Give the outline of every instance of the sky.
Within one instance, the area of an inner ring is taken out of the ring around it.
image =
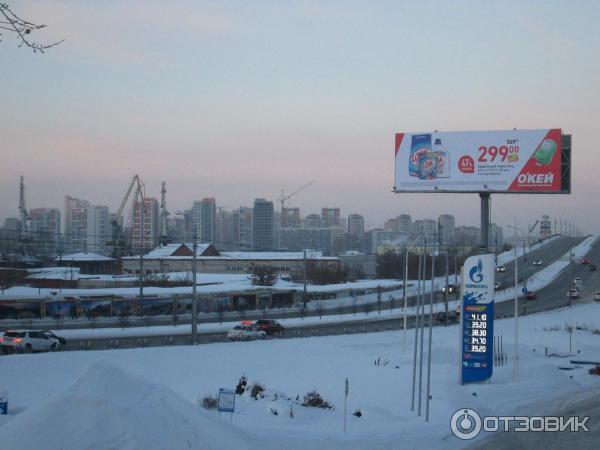
[[[342,214],[363,213],[369,228],[382,226],[386,219],[406,212],[419,219],[454,213],[458,224],[479,225],[479,199],[476,194],[393,194],[395,132],[559,128],[573,136],[572,195],[492,195],[492,220],[503,226],[517,221],[523,228],[544,213],[575,222],[586,234],[600,230],[597,172],[600,168],[596,137],[600,112],[600,1],[208,1],[18,1],[10,2],[15,14],[48,27],[33,34],[37,42],[66,41],[41,55],[19,47],[15,37],[5,33],[0,44],[0,218],[17,216],[19,175],[25,175],[27,207],[63,207],[65,194],[117,209],[134,173],[145,182],[146,195],[160,197],[161,181],[166,181],[169,211],[191,208],[192,202],[211,195],[221,207],[231,210],[261,197],[276,201],[283,188],[287,194],[313,179],[317,182],[288,200],[287,205],[300,207],[302,215],[319,212],[322,206],[340,207]]]

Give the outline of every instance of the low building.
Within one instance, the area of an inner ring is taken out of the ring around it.
[[[196,254],[197,273],[223,273],[227,274],[252,273],[254,265],[271,266],[281,275],[289,275],[304,270],[304,252],[220,252],[210,244],[198,244]],[[192,272],[193,253],[191,244],[169,244],[157,248],[143,256],[143,270],[147,273]],[[340,260],[335,257],[325,257],[319,252],[307,252],[307,262],[313,263],[322,268],[335,269],[340,268]],[[125,257],[123,261],[123,270],[127,273],[139,273],[139,257]]]
[[[81,273],[90,274],[117,274],[121,272],[121,267],[119,261],[109,257],[94,253],[81,252],[62,255],[56,258],[55,261],[58,265],[66,267],[74,267],[79,268]]]

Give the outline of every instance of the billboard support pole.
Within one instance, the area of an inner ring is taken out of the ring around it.
[[[490,193],[486,192],[479,193],[481,201],[481,225],[480,230],[481,234],[480,249],[482,255],[488,252],[489,244],[490,215]]]

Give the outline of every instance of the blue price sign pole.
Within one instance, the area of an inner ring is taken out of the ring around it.
[[[461,316],[462,321],[461,334],[461,384],[480,382],[490,379],[493,371],[493,332],[494,310],[495,260],[495,255],[490,254],[469,257],[465,262],[462,283],[462,292],[463,296]]]

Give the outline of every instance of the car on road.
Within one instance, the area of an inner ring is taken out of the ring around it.
[[[536,293],[533,291],[528,291],[530,290],[526,291],[525,296],[526,300],[533,300],[537,298]]]
[[[543,263],[541,259],[535,259],[532,264],[535,266],[542,266]]]
[[[567,293],[567,297],[568,297],[572,299],[577,299],[580,297],[580,293],[579,288],[575,287],[576,288],[571,288]]]
[[[460,318],[459,314],[458,314],[454,311],[449,311],[448,316],[448,323],[455,323],[459,322]],[[444,312],[438,312],[435,317],[436,322],[437,324],[446,323],[446,313]]]
[[[269,336],[273,335],[274,336],[282,336],[284,332],[284,328],[277,320],[265,319],[259,319],[254,324],[257,329],[262,330]]]
[[[457,288],[454,284],[448,284],[447,289],[448,287],[448,293],[451,294],[456,292]],[[445,293],[446,291],[446,286],[442,287],[442,292]]]
[[[592,271],[596,271],[596,266],[592,264],[591,263],[588,267],[589,270]]]
[[[53,338],[59,341],[60,345],[66,345],[67,341],[64,337],[58,336],[51,331],[49,330],[42,330],[42,334],[43,333],[50,338]]]
[[[21,353],[27,352],[28,353],[42,351],[50,351],[58,349],[60,345],[60,340],[48,336],[42,331],[18,330],[9,330],[4,332],[3,336],[0,336],[0,347],[5,354],[14,353],[16,352]]]
[[[494,289],[497,290],[498,290],[502,287],[502,283],[498,281],[496,281],[495,284]]]
[[[594,300],[596,301],[600,301],[600,291],[596,291],[598,292],[595,292],[594,296]]]
[[[581,277],[577,277],[575,278],[574,279],[574,280],[573,284],[577,287],[577,286],[581,286],[582,285],[582,281],[583,281]]]
[[[506,272],[506,267],[503,265],[498,265],[496,268],[496,272],[503,273],[501,272]]]
[[[591,264],[590,263],[590,261],[589,257],[584,257],[580,260],[580,264],[585,265]]]
[[[261,340],[266,338],[266,332],[262,330],[257,329],[254,325],[249,325],[244,324],[240,325],[237,325],[232,329],[228,331],[227,335],[227,339],[233,341],[240,340],[244,340],[246,341],[259,339]]]

